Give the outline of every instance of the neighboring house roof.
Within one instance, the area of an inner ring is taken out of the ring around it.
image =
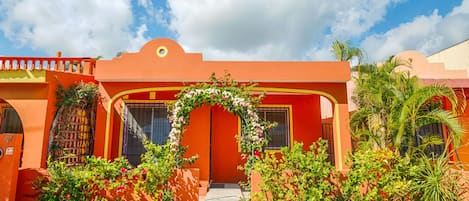
[[[406,51],[400,53],[395,56],[399,58],[410,63],[410,66],[404,66],[397,68],[400,70],[409,70],[412,75],[415,75],[421,79],[465,79],[469,78],[468,73],[469,68],[465,69],[466,68],[448,69],[445,64],[446,63],[440,62],[432,62],[428,59],[421,53],[417,51],[412,50]],[[449,63],[450,61],[445,60]]]
[[[400,58],[406,61],[409,61],[410,65],[408,66],[402,66],[397,69],[404,70],[408,70],[412,75],[416,75],[421,81],[422,84],[444,83],[448,86],[454,88],[469,88],[469,38],[456,44],[435,53],[427,57],[418,51],[412,50],[408,50],[397,54],[396,57]],[[349,111],[353,111],[356,110],[356,106],[351,99],[351,98],[355,85],[352,80],[347,83],[347,87],[349,102]]]
[[[469,39],[467,39],[454,45],[437,52],[427,57],[428,61],[432,63],[443,63],[446,69],[451,70],[455,70],[464,69],[468,71],[468,76],[469,74]]]

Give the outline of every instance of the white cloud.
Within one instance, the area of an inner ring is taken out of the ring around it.
[[[102,1],[88,0],[74,1],[52,0],[45,1],[27,0],[20,1],[12,0],[0,0],[0,9],[2,21],[0,23],[0,31],[3,31],[5,37],[21,46],[28,46],[34,49],[42,49],[52,56],[57,51],[62,51],[64,56],[96,56],[100,55],[108,57],[115,56],[116,53],[127,49],[133,45],[140,42],[144,28],[139,29],[139,33],[132,33],[131,26],[133,19],[130,0],[124,0]]]
[[[153,7],[153,4],[151,0],[138,0],[137,3],[138,5],[143,7],[145,8],[149,8]]]
[[[382,34],[377,34],[369,36],[362,42],[361,47],[367,52],[368,56],[371,61],[380,61],[391,55],[393,55],[405,50],[414,49],[425,54],[430,54],[440,50],[463,40],[468,39],[469,35],[469,0],[464,0],[460,6],[454,8],[450,13],[445,16],[439,15],[436,9],[431,15],[425,16],[417,16],[410,22],[404,23]]]
[[[332,1],[314,0],[296,0],[292,1],[276,0],[239,0],[235,1],[223,0],[167,0],[171,18],[169,23],[170,29],[176,33],[178,41],[191,51],[202,51],[205,57],[211,59],[278,59],[282,60],[316,58],[320,55],[323,60],[325,55],[332,59],[329,48],[332,40],[337,38],[342,40],[351,37],[358,37],[367,31],[375,24],[381,20],[386,13],[386,7],[397,1],[389,0],[380,1],[370,0],[336,0]]]
[[[126,50],[126,51],[131,52],[135,52],[139,51],[142,46],[147,42],[150,40],[150,39],[144,36],[145,32],[148,30],[146,24],[144,24],[139,27],[138,28],[137,32],[135,37],[130,40],[130,45]]]

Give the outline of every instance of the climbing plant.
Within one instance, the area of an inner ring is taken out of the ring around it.
[[[50,131],[49,138],[49,154],[53,160],[62,158],[66,158],[68,164],[79,164],[83,163],[85,159],[84,157],[92,154],[93,141],[94,135],[95,111],[98,94],[98,88],[96,84],[81,82],[77,84],[74,84],[65,89],[62,85],[58,85],[56,93],[57,99],[56,105],[57,109]]]
[[[245,168],[246,174],[249,175],[252,168],[252,164],[255,159],[255,153],[259,153],[267,143],[266,131],[274,125],[259,118],[256,108],[262,99],[264,95],[253,95],[248,92],[256,85],[252,84],[250,85],[240,84],[231,79],[230,74],[226,74],[223,78],[217,79],[214,73],[210,78],[210,82],[191,85],[185,88],[176,95],[178,101],[168,106],[169,118],[172,128],[169,134],[169,142],[173,153],[176,157],[176,164],[180,165],[187,160],[193,160],[183,158],[183,154],[186,150],[180,144],[183,134],[184,128],[188,125],[191,111],[203,105],[219,105],[228,111],[240,117],[242,126],[241,135],[236,135],[243,157],[247,158],[247,162]],[[227,135],[233,135],[233,133],[227,133]]]

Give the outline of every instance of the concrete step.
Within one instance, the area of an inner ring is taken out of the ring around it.
[[[209,190],[209,187],[210,185],[209,181],[204,180],[200,180],[202,181],[199,181],[199,197],[201,196],[205,197],[203,196],[207,196],[206,195]]]
[[[249,198],[249,191],[243,192],[238,184],[228,183],[210,183],[210,187],[208,192],[205,196],[201,196],[199,197],[199,201],[238,201],[242,198]]]

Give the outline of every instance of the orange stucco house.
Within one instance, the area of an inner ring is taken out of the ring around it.
[[[58,83],[66,86],[83,80],[98,83],[100,98],[96,113],[96,124],[93,151],[94,155],[109,159],[124,156],[134,165],[139,164],[139,155],[144,151],[138,134],[144,134],[155,143],[165,143],[170,129],[165,103],[175,101],[175,95],[184,87],[192,83],[208,81],[210,74],[214,73],[219,76],[230,73],[232,78],[241,83],[258,83],[251,93],[266,93],[265,97],[258,109],[261,117],[278,122],[279,126],[272,131],[272,140],[265,150],[275,151],[284,146],[289,146],[295,141],[304,143],[306,147],[321,137],[329,140],[331,159],[338,169],[345,169],[345,155],[351,150],[346,83],[350,78],[350,67],[348,62],[270,62],[232,61],[205,61],[200,53],[187,53],[174,41],[167,39],[157,39],[147,42],[137,53],[124,53],[119,57],[108,60],[98,60],[78,58],[40,58],[0,57],[0,101],[3,117],[0,122],[6,122],[6,111],[13,109],[20,120],[22,129],[16,131],[24,137],[20,169],[31,168],[44,168],[46,164],[49,132],[55,110],[55,91]],[[237,183],[246,176],[236,167],[242,162],[235,137],[240,131],[239,118],[217,106],[196,108],[191,114],[191,120],[182,140],[183,145],[188,146],[188,155],[198,154],[199,158],[191,167],[199,169],[199,178],[202,183]],[[332,105],[333,116],[327,126],[321,118],[320,97],[326,98]],[[79,71],[58,65],[73,62],[82,65]]]

